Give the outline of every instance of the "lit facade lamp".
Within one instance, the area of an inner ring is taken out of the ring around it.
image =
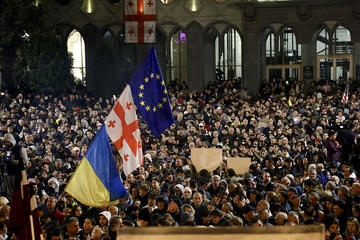
[[[83,0],[82,4],[81,9],[84,13],[90,14],[94,12],[95,8],[94,0]]]
[[[38,7],[41,3],[41,0],[35,0],[34,2],[34,6]]]
[[[199,11],[199,10],[201,6],[201,1],[199,0],[187,0],[185,4],[186,9],[190,11],[195,13],[195,12]]]

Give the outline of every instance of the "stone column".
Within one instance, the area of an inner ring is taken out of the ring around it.
[[[360,79],[360,42],[356,42],[352,45],[354,46],[353,55],[353,76],[351,76],[355,78],[356,79]]]
[[[304,43],[306,44],[301,44],[301,73],[298,74],[302,76],[302,79],[311,80],[315,80],[316,78],[316,72],[318,71],[316,68],[317,64],[316,63],[316,48],[315,44],[309,43]],[[304,67],[309,67],[307,66],[312,66],[313,70],[313,77],[312,79],[308,79],[306,78],[308,77],[303,75],[304,71]]]
[[[83,39],[84,37],[85,47],[85,62],[86,70],[86,82],[87,90],[90,92],[96,93],[97,91],[96,86],[95,69],[96,71],[95,62],[95,55],[97,34],[97,30],[95,26],[91,25],[87,25],[81,32]]]
[[[247,89],[248,95],[255,95],[258,93],[261,83],[261,73],[260,69],[261,61],[260,56],[259,37],[259,33],[258,35],[259,30],[257,29],[250,30],[251,28],[250,26],[248,31],[243,43],[244,44],[243,63],[243,73],[244,71],[243,78],[243,82],[242,86]]]
[[[204,59],[209,56],[207,52],[205,56],[203,37],[204,39],[204,30],[202,26],[197,23],[192,23],[186,31],[187,43],[187,60],[188,82],[189,88],[197,91],[201,91],[205,88],[204,77]]]

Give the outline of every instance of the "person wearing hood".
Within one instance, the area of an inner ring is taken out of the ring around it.
[[[8,199],[12,199],[11,198],[14,188],[16,184],[20,184],[21,178],[21,171],[24,170],[27,165],[28,159],[27,153],[25,148],[21,147],[16,141],[13,135],[8,133],[3,136],[2,143],[6,151],[4,151],[3,161],[5,166],[5,170],[4,174],[5,176],[4,181],[4,185]]]
[[[158,208],[153,211],[153,214],[159,214],[164,215],[168,210],[168,206],[169,202],[168,197],[164,195],[160,195],[157,199],[157,206]]]
[[[180,223],[181,219],[181,214],[180,216],[181,211],[180,207],[182,206],[183,202],[179,199],[171,199],[169,203],[168,210],[168,212],[177,223]]]
[[[106,233],[108,232],[108,228],[111,216],[111,213],[108,211],[102,211],[101,213],[100,211],[99,218],[99,222],[100,228],[104,231],[102,232]]]

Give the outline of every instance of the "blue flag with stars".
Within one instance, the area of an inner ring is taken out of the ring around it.
[[[153,46],[149,53],[136,72],[129,83],[131,90],[134,102],[144,119],[152,133],[156,137],[160,136],[162,132],[175,122],[172,112],[168,95],[164,79],[159,65],[154,47]]]

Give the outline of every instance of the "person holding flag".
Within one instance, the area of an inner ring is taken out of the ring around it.
[[[152,48],[147,56],[136,72],[128,85],[127,85],[106,119],[104,125],[99,131],[82,160],[66,187],[65,191],[74,197],[80,202],[88,206],[99,207],[109,206],[128,194],[122,183],[111,149],[108,137],[112,140],[120,155],[123,160],[123,169],[126,176],[142,165],[142,149],[139,126],[135,109],[138,108],[152,133],[157,137],[174,122],[174,118],[171,109],[166,87],[156,55],[154,47]]]
[[[71,195],[84,205],[95,207],[100,207],[109,206],[128,194],[127,190],[124,187],[121,178],[117,169],[108,137],[104,126],[102,126],[90,146],[87,152],[81,161],[78,167],[65,188],[65,191]]]
[[[349,85],[348,83],[344,91],[341,102],[346,104],[347,102],[348,104],[348,100],[349,96],[348,98],[349,92]]]
[[[6,179],[8,193],[11,194],[11,204],[8,228],[11,232],[15,234],[16,238],[20,240],[41,240],[43,239],[39,216],[38,217],[36,199],[33,191],[27,179],[26,166],[28,158],[25,150],[18,145],[13,135],[9,133],[6,133],[3,139],[3,143],[8,149],[5,159],[7,166],[6,175],[9,177]]]

